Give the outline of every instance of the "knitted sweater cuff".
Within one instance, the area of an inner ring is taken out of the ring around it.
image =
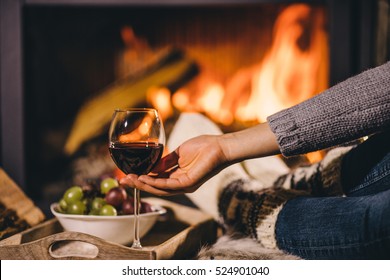
[[[285,109],[268,117],[267,121],[272,131],[275,135],[281,152],[284,156],[291,156],[297,154],[297,150],[304,144],[299,134],[299,130],[294,117],[292,109]]]

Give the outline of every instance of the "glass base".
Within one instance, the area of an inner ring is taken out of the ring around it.
[[[138,241],[134,241],[131,248],[136,249],[142,249],[141,243]]]

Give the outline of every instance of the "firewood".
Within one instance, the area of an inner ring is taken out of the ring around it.
[[[11,209],[7,209],[3,208],[0,212],[0,240],[4,238],[12,235],[18,232],[20,232],[30,227],[28,223],[25,220],[18,217],[15,211]]]
[[[15,211],[14,211],[10,209],[6,209],[3,205],[2,209],[3,208],[0,212],[0,230],[3,230],[13,225],[16,220],[18,220],[18,218]]]
[[[6,174],[4,170],[0,168],[0,204],[4,205],[0,208],[3,209],[1,212],[5,212],[0,216],[8,217],[8,220],[4,220],[17,228],[18,228],[17,224],[21,224],[23,223],[18,221],[24,220],[29,226],[34,226],[38,224],[44,220],[45,216],[39,208],[35,206],[34,202],[24,194],[24,193],[14,181]],[[11,215],[15,212],[16,217]]]
[[[97,136],[101,135],[108,126],[115,109],[134,107],[146,101],[146,92],[151,86],[166,87],[175,90],[184,82],[191,78],[197,72],[197,67],[193,61],[175,52],[169,54],[154,65],[149,67],[145,67],[141,72],[125,79],[119,80],[105,89],[94,98],[83,105],[79,111],[76,117],[64,147],[64,152],[68,155],[72,155],[85,142]]]
[[[45,219],[45,216],[39,208],[35,206],[34,202],[29,198],[23,192],[10,177],[6,174],[4,170],[0,168],[0,240],[11,235],[21,231],[29,227],[37,225]]]
[[[25,229],[21,229],[12,227],[9,227],[5,229],[0,231],[0,240],[4,239],[24,230]]]

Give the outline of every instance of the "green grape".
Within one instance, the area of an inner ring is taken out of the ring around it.
[[[99,211],[105,204],[107,204],[104,198],[100,197],[96,197],[92,200],[91,205],[91,210],[95,210]]]
[[[99,215],[104,216],[117,216],[117,211],[112,205],[108,204],[104,205],[101,209],[100,208]]]
[[[63,198],[67,204],[76,203],[74,202],[80,201],[83,197],[83,192],[81,187],[77,186],[74,186],[70,188],[65,191]]]
[[[65,211],[66,211],[68,206],[67,202],[63,199],[62,198],[59,202],[59,206],[60,210]]]
[[[116,187],[119,185],[117,180],[109,177],[110,178],[106,178],[101,181],[100,188],[102,194],[106,194],[111,188]]]
[[[77,214],[81,215],[85,213],[86,208],[85,204],[81,201],[80,200],[73,203],[69,204],[66,212],[68,214]]]

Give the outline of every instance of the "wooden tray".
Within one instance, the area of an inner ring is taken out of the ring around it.
[[[102,259],[106,260],[115,259],[192,259],[202,246],[215,242],[217,234],[217,225],[211,217],[198,210],[162,199],[148,197],[145,201],[165,207],[168,211],[153,227],[149,233],[142,238],[143,249],[139,250],[101,239],[91,235],[75,232],[65,232],[55,217],[34,227],[0,241],[0,259],[38,259],[42,260],[57,259]]]

